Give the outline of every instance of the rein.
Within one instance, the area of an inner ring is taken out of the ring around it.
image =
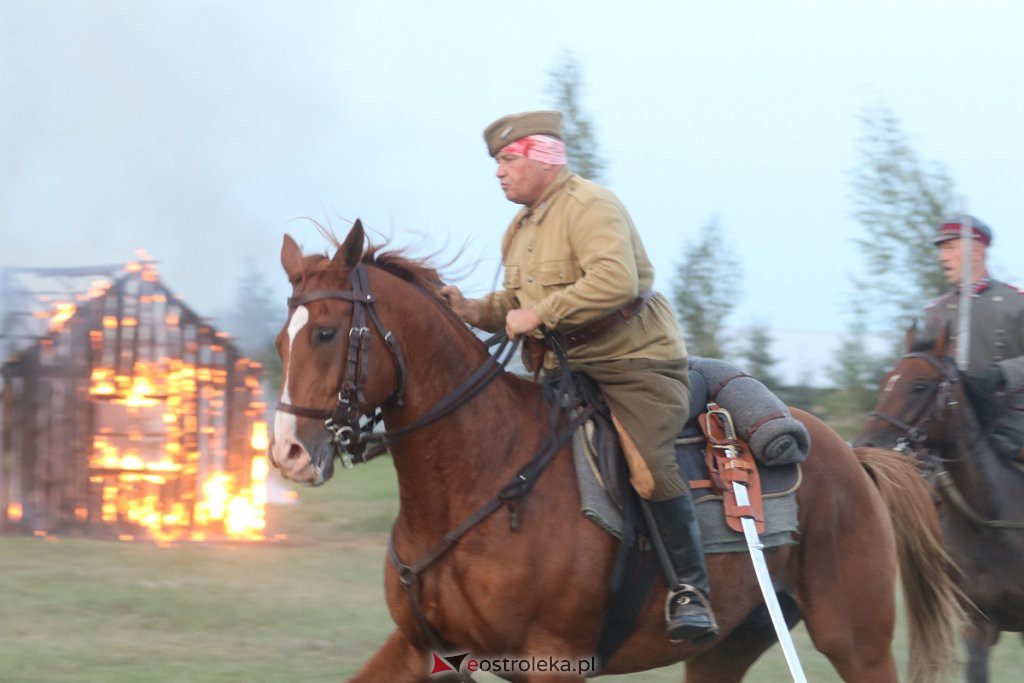
[[[934,402],[927,401],[912,425],[888,414],[873,411],[868,415],[884,420],[906,433],[906,438],[899,439],[894,450],[906,454],[911,454],[922,460],[929,468],[928,475],[940,493],[966,518],[977,525],[1000,529],[1024,530],[1024,523],[997,519],[988,519],[975,510],[962,494],[940,457],[920,451],[915,447],[926,439],[924,428],[943,412],[957,403],[950,400],[953,384],[959,380],[955,366],[949,363],[944,364],[929,354],[916,352],[907,354],[904,358],[915,358],[925,360],[942,375],[943,380],[931,393],[936,397]]]
[[[951,503],[969,520],[979,525],[992,528],[1014,530],[1024,530],[1024,522],[1015,522],[1003,520],[985,518],[973,508],[963,496],[957,487],[950,473],[940,464],[935,466],[932,475],[936,485]]]
[[[519,529],[518,501],[527,495],[553,458],[572,436],[578,427],[584,424],[595,412],[594,406],[589,406],[577,414],[563,430],[553,435],[542,449],[492,498],[447,533],[415,562],[411,564],[404,563],[395,550],[393,531],[389,536],[387,545],[389,558],[398,575],[409,602],[411,610],[422,632],[435,650],[442,651],[450,649],[449,645],[430,623],[425,614],[420,597],[420,577],[427,569],[452,549],[469,531],[502,507],[508,505],[510,513],[510,525],[512,532]]]

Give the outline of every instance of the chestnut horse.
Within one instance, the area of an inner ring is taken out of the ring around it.
[[[500,371],[461,402],[451,400],[492,361],[485,346],[447,306],[438,293],[438,273],[423,262],[364,246],[364,232],[358,220],[333,257],[304,254],[286,235],[280,258],[293,288],[288,320],[277,341],[284,375],[270,458],[289,480],[319,486],[331,476],[336,445],[360,442],[359,418],[381,411],[400,490],[400,509],[392,531],[385,577],[387,604],[397,628],[351,681],[407,683],[429,681],[437,641],[478,658],[503,657],[586,659],[593,654],[609,600],[609,585],[618,542],[583,516],[570,446],[559,446],[511,515],[496,496],[545,446],[549,428],[540,406],[540,385]],[[814,644],[847,682],[896,683],[897,673],[892,651],[897,573],[902,570],[911,634],[910,681],[933,681],[954,656],[957,602],[928,489],[912,465],[879,450],[856,454],[836,433],[812,415],[794,410],[813,441],[798,494],[799,542],[765,551],[775,589],[800,611]],[[664,589],[653,591],[631,635],[600,673],[634,673],[684,660],[688,683],[736,682],[777,638],[767,619],[748,619],[764,607],[747,553],[708,555],[712,602],[721,632],[716,640],[698,645],[670,642],[664,629]],[[580,674],[534,672],[508,676],[520,681],[583,681]]]
[[[914,331],[908,332],[907,353],[885,377],[876,406],[855,443],[899,448],[912,454],[918,460],[940,496],[938,506],[944,541],[955,563],[959,565],[962,589],[973,605],[966,607],[969,620],[964,631],[968,657],[966,672],[969,683],[987,682],[989,652],[1002,631],[1024,631],[1024,471],[997,456],[989,445],[974,406],[987,400],[971,389],[969,378],[959,372],[950,353],[948,332],[936,339],[915,340]]]

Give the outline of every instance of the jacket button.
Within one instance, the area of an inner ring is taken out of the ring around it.
[[[529,277],[527,280],[528,283],[531,284],[535,281],[534,280],[532,277]]]

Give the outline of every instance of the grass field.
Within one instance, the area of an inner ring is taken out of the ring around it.
[[[393,470],[387,459],[341,473],[323,489],[301,489],[299,505],[271,507],[269,534],[287,534],[287,541],[262,544],[180,544],[170,547],[79,538],[0,537],[0,680],[4,683],[218,683],[339,682],[353,673],[392,629],[382,591],[385,537],[398,505]],[[1024,649],[1016,635],[1008,634],[994,653],[993,681],[1018,681],[1024,679]],[[794,632],[809,681],[838,681],[828,663],[813,650],[801,626]],[[758,662],[747,680],[770,683],[791,680],[777,647]],[[603,681],[681,682],[681,665]],[[904,648],[902,631],[895,646],[902,665]]]

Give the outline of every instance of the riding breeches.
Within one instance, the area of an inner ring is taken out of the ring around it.
[[[685,358],[676,360],[629,359],[573,364],[571,369],[584,372],[598,383],[611,410],[635,443],[654,480],[654,487],[650,499],[656,501],[666,500],[688,493],[688,487],[681,477],[675,457],[675,439],[682,429],[689,410],[690,398],[687,362]]]

